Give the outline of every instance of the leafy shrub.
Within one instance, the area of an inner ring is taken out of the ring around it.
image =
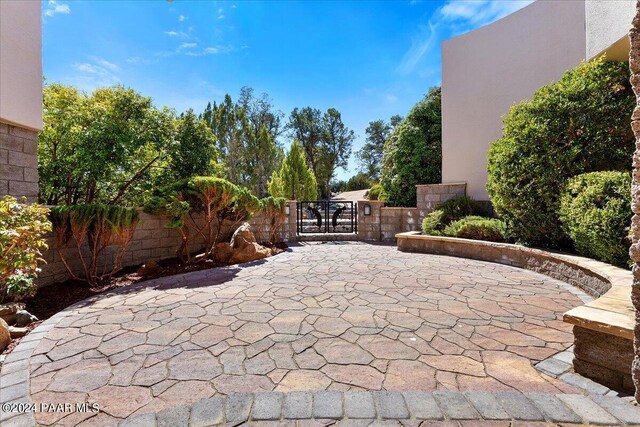
[[[393,132],[384,145],[383,160],[381,175],[381,184],[388,195],[387,199],[392,206],[416,206],[416,184],[441,183],[441,160],[442,156],[441,137],[441,88],[430,88],[427,95],[419,103],[415,105],[405,119],[394,128]]]
[[[506,227],[504,222],[496,218],[488,218],[476,216],[468,216],[455,221],[445,227],[443,234],[447,236],[462,238],[499,242],[505,242],[507,234]]]
[[[376,184],[371,187],[372,188],[368,191],[367,196],[369,200],[377,200],[386,201],[387,195],[383,187],[379,184]]]
[[[527,244],[557,247],[567,246],[569,241],[558,218],[561,193],[569,178],[587,172],[607,170],[629,170],[634,149],[634,138],[628,123],[636,101],[630,86],[628,64],[623,62],[605,62],[601,59],[583,64],[568,72],[557,82],[541,88],[533,94],[532,98],[512,107],[505,117],[503,137],[491,144],[488,154],[488,178],[487,189],[496,212],[505,219],[518,238]]]
[[[69,206],[58,206],[51,209],[51,217],[54,227],[55,247],[58,254],[72,278],[86,281],[92,286],[101,286],[106,284],[110,281],[112,276],[122,268],[122,261],[139,221],[139,213],[136,209],[99,204],[81,204]],[[84,273],[82,277],[75,274],[68,261],[65,252],[65,248],[73,248],[81,262]],[[89,258],[85,254],[85,249],[89,251]]]
[[[452,222],[467,216],[476,215],[476,216],[483,215],[485,212],[483,205],[468,196],[458,196],[442,202],[437,205],[434,209],[442,211],[441,223],[446,226]]]
[[[36,204],[30,205],[19,203],[12,196],[5,196],[0,201],[0,302],[10,299],[20,299],[33,294],[36,288],[33,282],[37,275],[39,262],[43,261],[41,250],[47,249],[45,234],[51,230],[51,224],[47,218],[47,209]]]
[[[440,235],[444,225],[443,223],[444,211],[436,209],[425,216],[422,222],[422,230],[423,234],[430,235]]]
[[[571,179],[565,188],[561,199],[560,216],[564,229],[573,241],[577,252],[582,255],[595,258],[605,262],[621,266],[627,266],[629,261],[628,251],[630,244],[628,237],[631,220],[631,197],[630,193],[631,177],[628,172],[596,172],[579,175]]]

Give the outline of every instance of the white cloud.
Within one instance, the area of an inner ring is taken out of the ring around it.
[[[197,43],[183,43],[177,48],[180,49],[188,49],[193,48],[197,46]]]
[[[188,35],[186,33],[178,31],[172,30],[168,31],[163,32],[168,36],[173,37],[179,36],[182,37],[188,37]]]
[[[449,0],[435,11],[425,25],[420,26],[416,35],[412,37],[410,48],[406,52],[396,70],[402,74],[408,74],[414,71],[419,63],[431,50],[440,39],[442,35],[453,36],[470,31],[493,22],[530,4],[534,0],[513,0],[509,1],[497,0]]]
[[[117,65],[108,61],[103,58],[92,56],[90,56],[90,59],[100,66],[104,68],[113,72],[119,71],[120,67]]]
[[[217,11],[219,21],[225,18],[224,11],[224,9],[223,8],[219,8]]]
[[[53,16],[56,14],[68,14],[71,12],[68,4],[59,3],[55,0],[49,0],[46,7],[45,12],[45,16]]]
[[[126,62],[132,64],[148,64],[152,62],[152,61],[146,58],[144,58],[137,56],[133,56],[135,57],[130,57],[126,59]]]
[[[388,93],[385,95],[385,99],[390,103],[394,103],[397,102],[399,98],[396,95]]]
[[[488,24],[494,21],[514,12],[531,3],[534,0],[519,0],[509,1],[487,0],[459,0],[455,1],[450,1],[440,8],[439,12],[445,20],[454,22],[457,21],[475,28]]]
[[[192,50],[184,52],[187,56],[205,56],[218,54],[231,53],[237,49],[232,45],[220,45],[218,46],[207,47],[201,50],[196,51]]]
[[[179,15],[178,21],[179,20],[181,22],[183,22],[188,19],[188,17],[184,15]]]
[[[119,78],[115,72],[120,70],[120,67],[110,62],[98,57],[90,57],[92,62],[74,63],[73,68],[79,73],[71,78],[72,82],[83,90],[92,90],[99,87],[109,86],[121,83]]]

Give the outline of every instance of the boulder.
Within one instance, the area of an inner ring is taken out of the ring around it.
[[[162,269],[158,262],[153,260],[149,260],[143,264],[143,266],[138,269],[137,274],[143,278],[157,277],[161,273]]]
[[[2,352],[11,342],[11,338],[10,334],[9,327],[7,324],[4,320],[0,318],[0,352]]]
[[[24,327],[21,327],[9,326],[9,330],[10,336],[12,339],[19,338],[25,336],[28,332],[28,328]]]
[[[254,242],[252,242],[239,249],[235,249],[229,261],[230,264],[243,263],[257,260],[265,258],[271,256],[271,250]]]
[[[235,231],[231,239],[230,243],[234,251],[242,249],[247,246],[253,243],[256,243],[256,239],[251,230],[249,223],[245,222]]]
[[[15,323],[15,318],[16,314],[19,310],[23,310],[25,307],[25,303],[12,302],[12,303],[0,304],[0,316],[3,320],[9,324]]]
[[[29,324],[38,320],[38,318],[27,311],[25,310],[19,310],[16,314],[16,319],[15,323],[17,327],[25,327],[29,325]]]
[[[234,249],[232,248],[230,243],[223,242],[216,244],[214,254],[214,261],[224,264],[228,263],[234,252]]]

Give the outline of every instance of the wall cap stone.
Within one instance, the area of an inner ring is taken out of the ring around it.
[[[417,184],[416,187],[422,187],[441,186],[446,186],[461,185],[465,185],[465,187],[467,183],[465,182],[449,182],[448,183],[444,183],[424,184]]]
[[[515,266],[550,275],[544,271],[533,269],[530,264],[521,262],[521,255],[538,260],[547,266],[555,264],[569,269],[578,277],[583,274],[599,278],[609,286],[601,295],[595,294],[596,300],[572,309],[564,314],[563,320],[568,323],[596,331],[632,340],[635,321],[635,312],[631,300],[631,286],[633,279],[632,272],[599,261],[575,255],[527,247],[519,245],[449,237],[423,235],[419,231],[396,234],[399,250],[413,250],[404,248],[403,243],[407,241],[423,241],[425,245],[421,250],[428,251],[426,244],[438,244],[446,245],[447,250],[451,250],[451,256],[462,256],[455,253],[455,247],[472,248],[472,253],[465,257]],[[500,254],[489,260],[490,252]]]

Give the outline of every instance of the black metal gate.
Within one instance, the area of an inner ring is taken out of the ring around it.
[[[321,200],[317,201],[297,201],[297,234],[303,234],[328,233],[357,233],[357,203],[350,201],[332,201]]]

